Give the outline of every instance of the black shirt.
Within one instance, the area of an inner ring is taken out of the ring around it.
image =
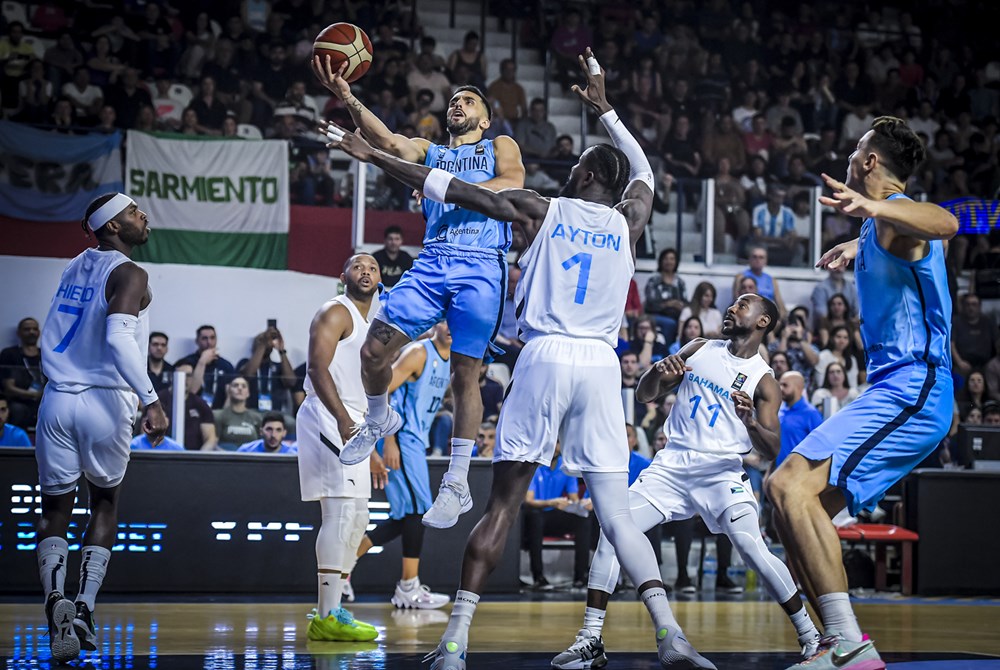
[[[393,287],[399,280],[403,273],[411,269],[413,264],[413,257],[401,249],[394,260],[390,259],[388,253],[384,247],[373,254],[373,256],[378,263],[380,268],[382,284],[387,288]]]
[[[33,389],[41,390],[45,380],[41,370],[41,357],[40,353],[34,356],[25,356],[20,346],[14,346],[0,350],[0,380],[12,378],[15,387],[25,390]]]
[[[265,357],[255,375],[244,375],[248,382],[250,394],[247,403],[247,407],[264,413],[271,411],[283,412],[290,411],[289,395],[281,380],[281,364],[274,362]],[[262,396],[270,399],[270,407],[260,407]],[[243,370],[249,358],[240,360],[237,366],[237,370]]]
[[[222,409],[226,399],[226,386],[235,375],[235,370],[230,362],[224,358],[220,357],[206,366],[204,374],[203,387],[198,393],[213,409]],[[196,367],[200,356],[200,352],[196,352],[181,359],[174,364],[175,367],[184,364]]]
[[[147,373],[156,393],[172,386],[172,375],[174,370],[174,366],[163,360],[162,371],[158,374],[154,373],[149,367],[147,360]]]

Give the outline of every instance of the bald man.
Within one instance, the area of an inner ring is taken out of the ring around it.
[[[803,375],[796,371],[787,371],[780,377],[779,384],[783,403],[779,413],[779,420],[781,427],[781,450],[774,464],[775,470],[799,443],[811,432],[822,423],[823,417],[808,401],[805,396],[805,381]]]

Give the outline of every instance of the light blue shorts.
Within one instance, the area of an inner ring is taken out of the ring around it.
[[[953,409],[953,383],[949,372],[921,362],[916,362],[893,370],[873,383],[862,395],[810,433],[792,452],[814,461],[832,459],[829,484],[843,490],[850,514],[855,515],[863,509],[872,509],[891,487],[934,451],[950,429]]]
[[[453,352],[474,358],[482,358],[488,353],[494,356],[503,352],[492,343],[500,327],[507,281],[507,265],[505,256],[501,251],[485,249],[479,250],[436,244],[425,248],[399,282],[381,298],[382,312],[392,325],[414,340],[444,318],[451,331]]]
[[[395,435],[400,446],[400,468],[389,472],[388,481],[385,488],[385,493],[390,505],[390,519],[401,519],[408,514],[423,514],[429,509],[433,501],[430,488],[425,443],[408,433],[400,432]],[[378,446],[379,453],[383,454],[383,441],[379,441]]]

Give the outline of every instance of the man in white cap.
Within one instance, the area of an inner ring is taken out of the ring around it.
[[[148,311],[151,298],[146,272],[130,260],[133,249],[148,240],[147,214],[126,194],[114,193],[101,196],[91,203],[82,222],[85,230],[94,234],[99,246],[86,250],[67,264],[51,304],[42,338],[43,372],[50,380],[43,393],[38,415],[36,455],[42,496],[41,515],[37,527],[37,554],[53,659],[62,664],[77,657],[81,648],[92,651],[98,649],[93,616],[96,595],[102,583],[117,533],[117,500],[129,458],[132,420],[137,396],[144,406],[142,429],[154,446],[163,438],[169,424],[147,375],[145,353],[149,336]],[[63,596],[68,559],[67,532],[81,475],[86,477],[89,489],[90,518],[82,543],[79,590],[75,602]]]

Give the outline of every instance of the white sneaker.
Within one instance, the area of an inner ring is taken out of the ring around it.
[[[473,503],[469,489],[468,484],[464,482],[456,482],[445,479],[441,484],[438,495],[432,506],[422,517],[422,523],[426,526],[441,529],[449,528],[455,525],[460,515],[472,509]]]
[[[352,586],[349,578],[342,582],[342,599],[348,602],[355,602],[356,597],[355,592]]]
[[[816,655],[819,651],[822,638],[818,633],[815,637],[801,642],[801,652],[803,659],[807,660]]]
[[[680,629],[661,628],[656,634],[659,661],[663,668],[694,668],[710,670],[717,670],[716,666],[699,654],[686,638]]]
[[[455,641],[448,641],[442,640],[436,648],[423,659],[423,663],[430,662],[431,664],[429,670],[466,670],[466,660],[467,651],[466,647]]]
[[[339,457],[341,462],[345,465],[354,465],[363,461],[370,455],[379,439],[397,432],[402,425],[402,420],[398,413],[390,406],[386,420],[380,424],[376,424],[367,418],[356,427],[356,432],[341,450]]]
[[[394,594],[391,599],[391,603],[398,608],[407,609],[438,609],[450,602],[450,597],[444,594],[431,592],[428,586],[419,583],[411,590],[402,589],[401,582],[397,582]]]
[[[579,631],[574,642],[569,648],[552,659],[551,666],[560,670],[591,670],[605,667],[607,663],[607,657],[601,636],[594,636],[590,630],[584,628]]]

